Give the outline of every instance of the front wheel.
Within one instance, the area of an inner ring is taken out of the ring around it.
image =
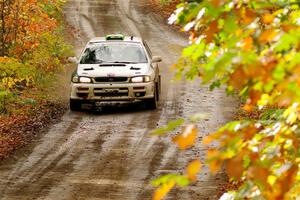
[[[70,110],[73,111],[80,111],[81,109],[81,102],[78,100],[76,100],[70,99]]]
[[[151,109],[152,110],[156,109],[158,105],[158,97],[157,88],[157,84],[155,88],[154,86],[154,97],[150,99],[146,100],[146,104],[147,108]]]

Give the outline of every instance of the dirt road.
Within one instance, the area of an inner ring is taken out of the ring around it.
[[[68,112],[64,115],[61,121],[43,133],[41,137],[0,165],[0,199],[101,199],[124,200],[141,200],[150,199],[153,188],[148,184],[152,179],[164,173],[180,173],[189,160],[196,156],[203,158],[206,148],[199,144],[197,149],[186,152],[180,152],[171,142],[169,138],[160,138],[148,136],[149,131],[160,125],[164,125],[167,121],[181,117],[186,117],[197,112],[209,113],[207,119],[198,124],[202,134],[199,141],[203,136],[214,130],[221,124],[228,120],[234,107],[234,101],[226,97],[222,90],[217,90],[212,93],[197,83],[179,82],[175,84],[169,83],[172,75],[168,68],[178,57],[182,48],[187,44],[187,40],[163,24],[162,20],[148,12],[143,1],[139,0],[69,0],[65,8],[67,21],[81,32],[74,44],[78,54],[83,47],[88,38],[113,33],[122,33],[144,37],[148,42],[154,55],[161,55],[165,61],[160,65],[163,79],[163,96],[158,110],[154,111],[145,110],[139,103],[121,106],[107,106],[100,112],[84,112],[80,113]],[[199,176],[199,182],[190,187],[176,189],[169,195],[168,199],[215,199],[216,189],[222,178],[209,177],[206,167]]]

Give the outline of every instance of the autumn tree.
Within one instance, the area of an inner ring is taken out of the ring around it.
[[[1,52],[0,56],[8,55],[10,53],[8,51],[10,47],[11,49],[10,55],[14,55],[16,57],[23,57],[25,52],[27,52],[31,50],[37,46],[39,42],[39,37],[46,32],[50,32],[54,31],[57,27],[57,19],[48,12],[57,8],[61,1],[52,0],[46,2],[34,0],[2,0],[1,9],[0,7],[1,15],[0,27],[1,29]]]
[[[39,87],[43,85],[42,83],[47,82],[54,77],[56,72],[60,70],[67,57],[71,55],[71,46],[67,45],[64,40],[63,30],[63,26],[62,8],[64,1],[60,0],[0,0],[0,113],[7,112],[6,106],[18,102],[23,102],[19,99],[21,90],[33,87]]]
[[[225,85],[228,94],[239,96],[243,104],[242,109],[246,114],[243,118],[230,122],[203,140],[206,145],[215,140],[219,143],[219,147],[209,150],[207,154],[207,161],[212,172],[216,173],[224,165],[231,181],[240,181],[242,186],[236,191],[232,191],[223,196],[223,199],[300,199],[300,146],[300,45],[300,2],[296,0],[214,0],[186,1],[179,4],[176,11],[169,19],[170,23],[182,24],[183,30],[190,33],[190,45],[183,51],[182,56],[176,65],[177,77],[183,76],[188,79],[200,78],[204,84],[209,84],[211,89]],[[164,186],[164,195],[176,184],[172,178],[167,181],[160,183],[159,193]],[[249,113],[255,113],[254,117]],[[181,133],[187,135],[192,133]]]
[[[0,56],[4,56],[5,54],[5,47],[6,35],[7,29],[8,31],[6,24],[6,19],[10,13],[11,9],[11,1],[1,0],[0,3],[0,15],[1,13],[0,20]]]

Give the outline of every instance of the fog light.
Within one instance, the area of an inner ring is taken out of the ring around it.
[[[146,93],[147,92],[136,92],[135,95],[135,97],[144,97]]]
[[[140,92],[136,93],[135,94],[136,97],[140,97],[142,95],[139,93]]]

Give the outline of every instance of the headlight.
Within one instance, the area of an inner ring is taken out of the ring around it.
[[[72,82],[75,83],[79,83],[79,77],[76,75],[72,77]]]
[[[91,83],[92,82],[91,78],[85,77],[80,77],[79,80],[80,83]]]
[[[76,75],[72,77],[72,82],[75,83],[91,83],[92,81],[92,79],[88,77],[80,77]]]
[[[144,76],[144,82],[150,82],[150,76]]]
[[[131,78],[131,82],[135,83],[148,82],[150,81],[150,77],[148,76],[138,76],[140,77],[135,77]]]
[[[130,80],[135,83],[143,82],[144,78],[142,77],[134,77]]]

